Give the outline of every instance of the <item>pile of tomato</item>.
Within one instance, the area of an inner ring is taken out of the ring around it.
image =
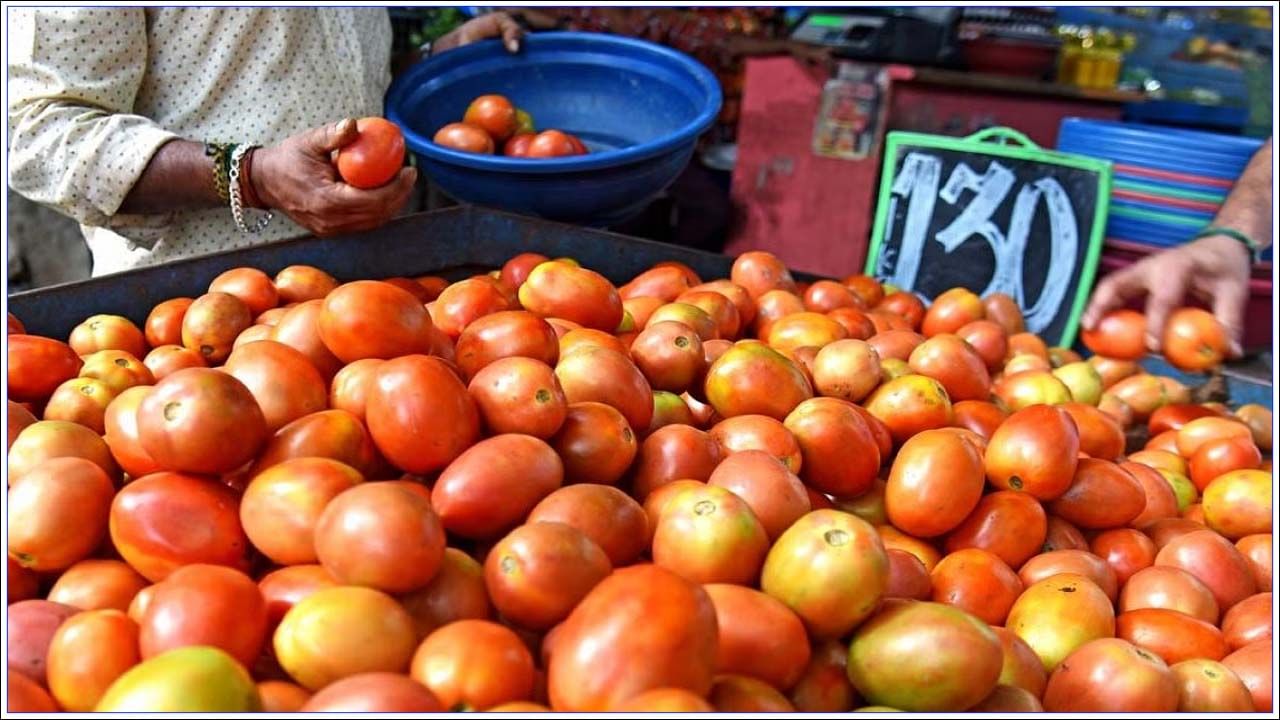
[[[432,140],[437,144],[464,152],[484,154],[493,154],[499,150],[507,157],[546,158],[588,154],[587,146],[575,135],[558,129],[535,130],[532,117],[525,111],[516,107],[506,96],[490,94],[477,97],[468,107],[461,122],[450,123],[439,129]]]
[[[1108,319],[1087,340],[1100,354],[1085,360],[1026,331],[1012,298],[952,289],[930,304],[865,276],[798,284],[777,257],[754,251],[736,258],[729,279],[706,280],[678,262],[660,263],[620,287],[570,259],[521,254],[495,272],[450,283],[436,276],[341,283],[316,267],[292,266],[274,276],[244,267],[220,275],[202,296],[159,303],[141,328],[119,315],[90,316],[64,340],[30,335],[8,317],[8,710],[127,711],[360,710],[757,711],[1269,711],[1272,701],[1272,416],[1264,407],[1192,403],[1186,385],[1142,371],[1128,316]],[[1193,313],[1168,348],[1189,368],[1221,355],[1220,330]],[[1144,423],[1152,433],[1145,449],[1126,448],[1126,429]]]

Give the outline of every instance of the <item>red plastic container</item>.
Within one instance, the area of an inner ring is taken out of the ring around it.
[[[1268,349],[1272,347],[1275,318],[1273,287],[1271,279],[1272,265],[1268,262],[1254,265],[1249,285],[1250,295],[1246,310],[1243,346],[1246,351]],[[1163,249],[1108,238],[1105,242],[1098,269],[1098,279],[1129,266],[1147,256]],[[1204,303],[1188,298],[1189,304],[1206,307]],[[1131,303],[1133,309],[1142,310],[1142,301]]]

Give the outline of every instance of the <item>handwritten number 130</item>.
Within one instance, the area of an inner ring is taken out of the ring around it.
[[[888,216],[892,225],[900,197],[908,202],[899,252],[890,281],[900,287],[914,287],[934,209],[939,199],[955,206],[967,190],[974,196],[949,225],[933,235],[933,239],[949,253],[976,236],[988,242],[996,261],[990,282],[979,294],[1003,292],[1012,296],[1023,310],[1027,327],[1035,333],[1047,327],[1058,313],[1074,271],[1078,246],[1078,231],[1070,199],[1056,178],[1047,177],[1022,185],[1017,194],[1007,229],[1001,229],[991,220],[1017,181],[1013,172],[994,160],[982,175],[963,163],[957,165],[939,191],[942,160],[933,156],[909,152],[891,188]],[[1044,285],[1034,304],[1028,304],[1023,284],[1023,260],[1032,223],[1041,198],[1048,213],[1050,254]],[[886,229],[886,237],[892,237],[892,227]],[[888,253],[882,259],[889,262]]]

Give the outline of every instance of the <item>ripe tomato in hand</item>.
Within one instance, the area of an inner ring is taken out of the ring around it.
[[[481,128],[464,123],[451,123],[441,128],[433,138],[434,142],[449,148],[465,152],[488,154],[493,154],[495,146],[493,138]]]
[[[384,185],[397,175],[404,162],[404,137],[397,125],[382,118],[370,117],[357,120],[358,137],[355,141],[339,150],[336,162],[339,173],[346,183],[361,189],[372,189]]]
[[[1121,360],[1137,360],[1146,354],[1146,318],[1141,313],[1126,309],[1118,309],[1105,314],[1098,322],[1094,328],[1084,330],[1081,335],[1082,342],[1089,350],[1105,357]]]
[[[1225,329],[1211,313],[1197,308],[1180,308],[1170,315],[1163,332],[1162,347],[1166,359],[1174,366],[1184,371],[1202,371],[1210,369],[1220,364],[1229,351],[1229,340]]]
[[[489,94],[475,98],[464,113],[463,122],[481,129],[488,133],[496,142],[503,142],[517,132],[519,125],[516,108],[507,98],[501,95]]]
[[[565,156],[577,154],[577,148],[567,134],[558,130],[546,130],[536,135],[529,145],[528,157],[541,158]]]

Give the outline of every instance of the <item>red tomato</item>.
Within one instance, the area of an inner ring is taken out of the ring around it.
[[[610,573],[612,568],[608,557],[598,545],[575,527],[558,522],[541,521],[519,526],[497,543],[488,553],[484,564],[485,584],[495,607],[504,618],[517,627],[543,632],[564,620],[587,593]]]
[[[1227,655],[1229,649],[1221,631],[1214,625],[1173,610],[1148,608],[1124,612],[1116,618],[1116,636],[1154,653],[1170,664],[1192,659],[1220,660]]]
[[[404,162],[404,139],[399,127],[390,121],[377,117],[360,118],[356,123],[357,135],[355,140],[338,150],[336,161],[338,171],[344,182],[360,189],[372,189],[387,184],[396,176]]]
[[[49,689],[64,711],[91,712],[113,682],[140,661],[138,646],[138,625],[120,610],[109,609],[83,612],[68,619],[57,631],[51,641],[47,659]]]
[[[878,444],[869,424],[852,403],[833,398],[811,398],[800,403],[786,416],[784,424],[800,445],[803,459],[799,476],[815,489],[839,497],[856,497],[869,489],[879,470],[881,461]]]
[[[717,650],[716,610],[707,594],[697,585],[655,565],[637,565],[615,571],[588,594],[559,629],[547,669],[549,700],[553,710],[603,712],[644,691],[661,688],[682,688],[704,697],[711,689]]]
[[[419,639],[424,638],[437,629],[459,620],[470,619],[489,619],[493,614],[481,564],[462,551],[454,548],[446,548],[444,558],[434,578],[423,588],[399,597],[400,603],[412,616]]]
[[[450,532],[471,538],[494,538],[517,526],[537,503],[561,485],[563,477],[563,464],[552,448],[539,439],[523,435],[508,434],[493,437],[475,444],[460,455],[443,470],[432,491],[432,505]]]
[[[266,640],[267,622],[266,604],[256,584],[240,571],[222,566],[195,564],[177,569],[157,586],[140,622],[139,645],[142,659],[154,657],[168,650],[191,645],[208,645],[224,650],[246,667],[251,667],[258,657]]]
[[[148,581],[121,560],[87,559],[77,563],[61,573],[49,592],[48,600],[85,610],[111,609],[127,611],[137,594],[149,585]]]
[[[173,373],[155,385],[153,391],[140,401],[137,412],[138,435],[141,446],[156,463],[168,470],[215,475],[230,472],[243,466],[255,456],[268,436],[268,429],[261,409],[249,389],[232,375],[214,369],[190,368]]]
[[[1165,357],[1174,366],[1185,371],[1204,371],[1220,365],[1229,350],[1229,340],[1225,329],[1210,312],[1196,308],[1179,308],[1169,315],[1163,333],[1161,349]]]
[[[295,420],[326,408],[328,399],[328,387],[320,373],[305,355],[290,346],[269,339],[237,347],[227,359],[223,369],[228,374],[241,381],[252,394],[262,411],[269,431],[273,433]]]
[[[394,465],[404,471],[420,474],[440,469],[449,463],[480,436],[478,412],[460,379],[441,359],[419,355],[410,355],[388,361],[377,369],[366,407],[366,418],[370,433],[382,454]],[[419,433],[425,431],[434,439],[431,443],[422,443]]]
[[[999,488],[1026,492],[1043,501],[1053,500],[1065,493],[1072,483],[1078,461],[1079,435],[1074,423],[1066,412],[1055,406],[1034,405],[1014,413],[992,435],[985,456],[985,465],[988,477]]]
[[[1125,308],[1108,312],[1101,318],[1093,329],[1084,329],[1081,334],[1081,339],[1085,346],[1093,352],[1108,358],[1120,360],[1138,360],[1146,354],[1146,318],[1140,313]]]
[[[574,149],[574,154],[582,155],[588,153],[588,150],[585,144],[574,134],[565,132],[565,134],[570,142]]]
[[[24,566],[39,571],[62,571],[92,553],[105,538],[107,518],[115,490],[110,476],[94,463],[78,457],[48,459],[25,474],[8,492],[8,552]]]
[[[895,314],[904,319],[908,326],[909,330],[919,330],[926,310],[920,297],[911,292],[899,290],[888,294],[878,303],[877,308]]]
[[[545,364],[554,366],[560,355],[560,344],[551,325],[538,316],[526,311],[497,311],[469,321],[460,332],[456,349],[456,360],[460,368],[468,378],[473,378],[482,368],[499,359],[518,356],[539,360]]]
[[[1268,639],[1253,642],[1227,656],[1221,663],[1238,676],[1248,689],[1253,699],[1256,712],[1266,713],[1272,711],[1274,674],[1273,663],[1273,641]]]
[[[159,381],[179,370],[196,367],[208,367],[205,359],[198,352],[179,345],[163,345],[155,348],[147,354],[143,361],[145,367],[152,373],[154,381]]]
[[[477,97],[468,106],[463,117],[463,122],[486,131],[496,142],[503,142],[517,130],[517,118],[516,109],[509,99],[501,95],[490,94]]]
[[[601,275],[585,268],[574,267],[562,262],[545,262],[533,268],[517,293],[519,300],[525,309],[541,316],[570,320],[582,326],[608,332],[615,332],[623,317],[622,301],[618,292],[608,280]]]
[[[971,548],[950,553],[941,560],[931,573],[932,600],[959,608],[992,625],[1002,625],[1011,607],[1024,588],[1017,574],[1001,559],[987,551]]]
[[[648,519],[641,505],[625,493],[613,487],[585,483],[563,487],[553,492],[537,504],[529,514],[526,522],[558,522],[574,527],[595,543],[605,552],[613,566],[621,567],[631,563],[647,549],[649,536]]]
[[[1130,528],[1120,528],[1105,531],[1096,536],[1091,543],[1090,548],[1093,553],[1106,561],[1116,574],[1117,581],[1122,586],[1137,572],[1153,564],[1157,549],[1149,537],[1137,530]]]
[[[890,564],[888,584],[884,593],[884,598],[899,598],[917,600],[927,600],[932,597],[933,591],[931,576],[921,560],[909,552],[898,549],[887,549],[886,553]]]
[[[221,292],[211,292],[197,298],[184,314],[181,333],[183,346],[198,353],[210,364],[220,364],[229,355],[237,336],[252,325],[253,315],[248,306],[236,296]]]
[[[1023,314],[1016,302],[1012,297],[1004,293],[992,293],[982,300],[986,318],[996,322],[1002,326],[1008,335],[1012,335],[1024,332],[1025,328]]]
[[[368,483],[349,487],[332,498],[314,520],[314,550],[320,563],[340,583],[370,587],[388,592],[407,592],[425,586],[438,571],[444,554],[445,538],[440,519],[433,510],[429,500],[398,483]],[[281,465],[268,472],[279,471],[287,466]]]
[[[146,343],[155,348],[164,345],[176,345],[181,344],[181,329],[184,315],[195,299],[187,297],[179,297],[163,301],[155,306],[149,314],[144,325]]]
[[[1249,564],[1231,542],[1211,530],[1199,530],[1176,538],[1163,547],[1156,556],[1155,565],[1160,566],[1170,566],[1185,570],[1193,575],[1211,590],[1220,609],[1225,612],[1238,602],[1258,592]]]
[[[1093,458],[1109,461],[1115,460],[1124,454],[1125,444],[1124,432],[1119,423],[1095,407],[1081,403],[1071,402],[1059,406],[1070,415],[1078,430],[1080,439],[1080,451]]]
[[[165,472],[153,474],[133,481],[118,492],[111,507],[109,529],[112,542],[126,562],[146,578],[157,583],[182,566],[194,563],[220,564],[239,569],[247,568],[248,540],[241,526],[237,511],[238,499],[233,491],[223,485],[189,475]]]
[[[731,270],[730,280],[745,289],[751,297],[759,303],[762,295],[772,290],[796,291],[796,284],[785,264],[774,255],[766,251],[749,251],[739,255],[734,261]],[[803,304],[799,297],[795,297],[797,311],[803,310]]]
[[[1040,504],[1027,494],[1011,491],[998,491],[982,498],[970,514],[947,536],[945,546],[949,553],[968,547],[986,550],[999,557],[1012,567],[1020,567],[1029,558],[1041,550],[1047,530],[1046,516]]]
[[[509,138],[503,145],[503,155],[510,157],[528,157],[529,149],[536,135],[532,133],[518,133]]]
[[[433,138],[433,142],[448,148],[463,152],[485,154],[493,154],[495,147],[493,139],[484,129],[464,123],[451,123],[442,127]]]
[[[1229,610],[1222,618],[1221,629],[1225,640],[1231,651],[1237,650],[1253,642],[1261,640],[1270,641],[1273,635],[1272,612],[1272,592],[1262,592],[1245,599]]]
[[[282,269],[275,277],[273,281],[278,293],[279,303],[284,304],[302,303],[311,300],[322,299],[339,284],[337,280],[323,270],[308,265],[293,265]]]
[[[301,712],[322,713],[439,713],[446,709],[431,691],[418,682],[398,672],[365,672],[348,676],[323,687],[302,706]]]
[[[527,152],[527,157],[534,158],[545,158],[565,156],[578,154],[577,148],[568,135],[561,131],[552,129],[539,132],[530,143]]]
[[[959,436],[946,430],[930,430],[914,435],[903,444],[894,460],[885,488],[885,506],[889,520],[895,527],[914,536],[924,538],[940,536],[959,526],[978,504],[985,486],[985,478],[981,457],[974,446]]]
[[[651,493],[661,487],[681,479],[691,479],[701,482],[706,482],[720,462],[723,455],[734,450],[728,446],[722,447],[723,441],[714,428],[711,435],[690,426],[675,425],[657,429],[645,439],[638,451],[633,470],[632,493],[638,500],[645,501]],[[799,450],[792,440],[797,468],[799,460]],[[781,423],[769,418],[782,431]]]
[[[1070,487],[1048,506],[1050,512],[1079,527],[1091,529],[1103,529],[1123,527],[1127,525],[1143,511],[1146,503],[1146,495],[1139,481],[1123,467],[1107,460],[1083,458],[1078,461],[1076,471]]]
[[[1044,696],[1044,706],[1047,711],[1071,713],[1100,712],[1140,713],[1145,712],[1169,714],[1178,708],[1178,684],[1166,663],[1155,655],[1119,638],[1103,638],[1087,643],[1072,653],[1050,677]]]
[[[1202,494],[1215,479],[1229,472],[1240,470],[1252,470],[1258,468],[1261,462],[1261,453],[1251,438],[1237,437],[1230,437],[1207,442],[1200,446],[1191,457],[1188,465],[1189,477]]]
[[[77,376],[83,364],[77,353],[65,343],[43,337],[21,334],[9,334],[7,338],[7,385],[10,398],[20,402],[38,402],[47,399],[60,384]]]
[[[16,485],[18,480],[51,459],[66,457],[82,458],[91,461],[103,470],[113,480],[119,478],[119,471],[107,445],[99,435],[83,425],[64,421],[46,420],[33,423],[22,430],[10,448],[8,456],[9,485]]]
[[[921,333],[927,337],[945,333],[956,333],[961,327],[984,318],[985,312],[981,299],[977,295],[965,288],[953,288],[938,295],[925,313],[921,326]]]
[[[533,657],[518,635],[507,627],[486,620],[468,619],[448,624],[427,636],[415,653],[409,675],[434,693],[444,708],[453,711],[484,711],[500,704],[530,699],[533,695],[535,670]]]

